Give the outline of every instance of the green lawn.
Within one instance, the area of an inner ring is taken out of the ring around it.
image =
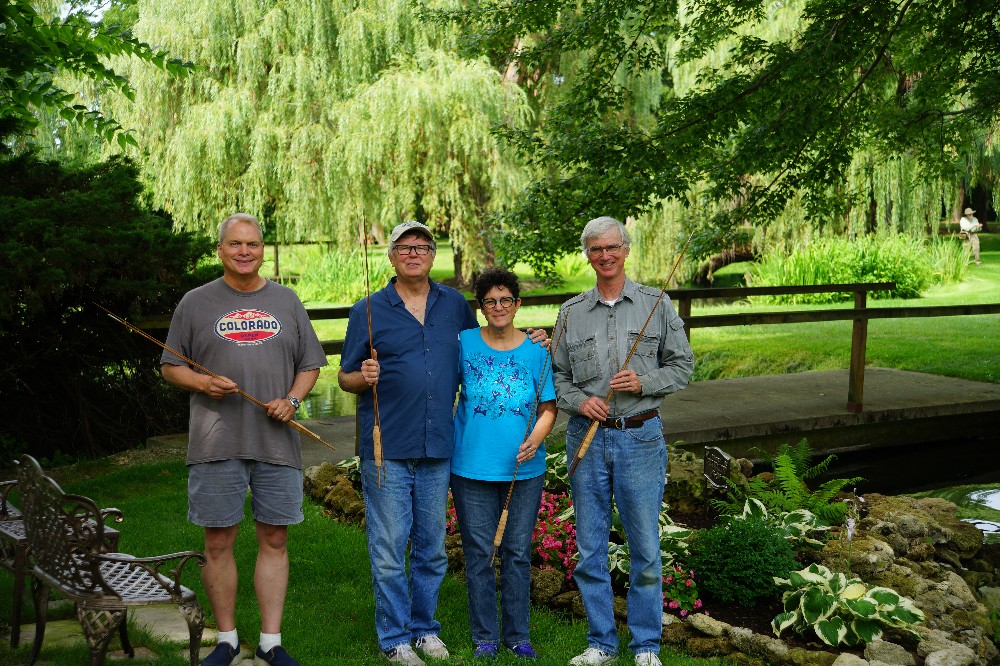
[[[384,664],[377,649],[374,625],[374,606],[365,536],[361,529],[331,521],[316,504],[306,501],[305,522],[290,528],[290,583],[282,635],[285,646],[303,665],[316,666]],[[202,548],[201,530],[186,521],[186,469],[178,451],[166,460],[123,462],[132,456],[120,456],[59,470],[46,470],[62,481],[65,490],[92,497],[99,505],[121,507],[127,519],[121,525],[121,550],[141,556]],[[548,610],[532,610],[532,641],[542,657],[538,664],[563,664],[586,647],[586,623]],[[453,653],[452,664],[472,661],[464,581],[449,573],[442,587],[438,615],[443,627],[441,635]],[[237,619],[241,640],[247,645],[255,645],[260,631],[251,578],[255,548],[252,524],[246,521],[237,542],[238,565],[241,572]],[[139,631],[132,636],[134,645],[145,645],[157,653],[156,659],[130,661],[136,665],[174,666],[186,663],[177,645],[158,643]],[[82,644],[77,648],[43,649],[41,659],[52,664],[87,664],[86,648]],[[12,652],[5,641],[0,648],[0,666],[23,664],[31,644]],[[723,663],[689,658],[663,649],[664,660],[676,666]],[[196,567],[183,582],[198,591],[208,613]],[[0,577],[0,598],[9,599],[12,586],[10,576]],[[9,604],[0,604],[0,618],[9,623]],[[522,663],[508,655],[495,662],[500,665]],[[618,664],[631,664],[631,658],[621,657]],[[30,622],[32,614],[29,603],[25,622]]]

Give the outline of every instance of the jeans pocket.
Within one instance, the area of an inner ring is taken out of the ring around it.
[[[623,432],[636,444],[642,446],[654,445],[664,441],[662,429],[662,421],[658,416],[647,420],[641,426],[634,428],[628,428]]]

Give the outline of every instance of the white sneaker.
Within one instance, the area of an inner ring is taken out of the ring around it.
[[[643,652],[635,655],[635,666],[661,666],[661,662],[657,654],[653,652]]]
[[[405,666],[426,666],[424,661],[420,659],[409,644],[403,644],[382,653],[388,662]]]
[[[415,647],[422,652],[425,657],[436,659],[448,659],[450,656],[448,649],[442,640],[436,635],[426,635],[416,639]]]
[[[588,647],[584,652],[568,661],[570,666],[604,666],[611,663],[616,659],[616,655],[610,654],[593,647]]]

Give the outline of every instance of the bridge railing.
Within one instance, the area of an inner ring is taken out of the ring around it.
[[[896,285],[892,282],[879,283],[856,283],[796,286],[669,289],[667,293],[685,322],[688,335],[695,329],[728,326],[767,325],[846,320],[853,321],[847,407],[850,412],[859,413],[863,410],[864,376],[868,321],[874,319],[1000,314],[1000,304],[867,308],[867,297],[869,292],[892,290]],[[801,310],[788,310],[709,315],[691,315],[692,301],[714,299],[745,299],[753,296],[811,294],[817,293],[853,293],[853,307]],[[559,305],[577,295],[575,292],[522,297],[522,306]],[[349,315],[350,306],[307,309],[311,320],[346,319]],[[144,328],[165,330],[169,325],[170,315],[146,319],[143,323]],[[327,355],[337,355],[343,350],[343,340],[326,340],[321,342]],[[474,310],[479,306],[474,299],[468,299]],[[547,330],[552,334],[550,325]]]

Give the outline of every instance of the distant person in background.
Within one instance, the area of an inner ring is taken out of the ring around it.
[[[497,657],[502,636],[503,645],[519,658],[537,659],[528,634],[532,536],[539,509],[545,477],[545,439],[556,420],[555,391],[545,349],[533,343],[513,322],[521,304],[518,278],[504,268],[488,268],[475,281],[475,295],[488,325],[460,333],[462,386],[456,416],[456,444],[451,469],[451,484],[465,559],[471,634],[475,645],[474,658],[489,659]],[[507,521],[497,553],[500,560],[499,588],[502,623],[498,619],[497,581],[493,565],[493,541],[516,469],[517,478],[510,496]]]
[[[303,480],[300,435],[287,424],[315,383],[327,359],[301,301],[293,291],[259,275],[265,250],[260,225],[253,216],[241,213],[228,216],[219,226],[217,252],[224,269],[223,277],[186,293],[174,311],[166,344],[217,373],[219,378],[203,374],[169,351],[162,353],[161,371],[165,381],[191,392],[188,464],[189,521],[204,527],[206,564],[201,577],[218,627],[218,647],[201,663],[205,666],[229,666],[242,660],[235,618],[238,577],[233,551],[249,488],[258,546],[254,583],[261,619],[261,632],[254,663],[278,666],[299,666],[281,645],[281,625],[289,574],[287,543],[288,525],[302,522]],[[239,388],[267,402],[264,409],[236,394]]]
[[[960,234],[963,238],[967,239],[971,247],[975,264],[980,264],[980,242],[977,234],[982,230],[982,226],[976,217],[974,217],[975,210],[969,208],[965,208],[963,217],[959,220],[960,228]]]

